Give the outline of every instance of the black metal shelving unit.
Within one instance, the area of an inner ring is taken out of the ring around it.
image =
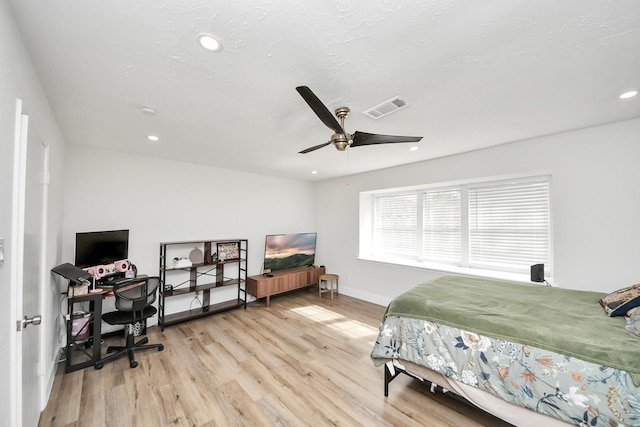
[[[210,239],[193,241],[164,242],[160,243],[160,263],[159,274],[163,285],[160,290],[159,309],[159,324],[163,331],[166,326],[211,315],[233,309],[242,307],[246,309],[247,301],[246,285],[247,281],[247,261],[248,239]],[[197,293],[202,293],[201,305],[195,308],[173,312],[166,305],[171,298]],[[202,262],[193,263],[189,266],[174,266],[174,257],[186,258],[190,250],[201,250]],[[237,257],[229,259],[218,259],[218,250],[222,244],[226,247],[237,245]],[[216,298],[219,289],[228,289],[232,287],[237,287],[236,299],[222,299]]]

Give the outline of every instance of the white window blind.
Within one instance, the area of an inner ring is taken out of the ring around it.
[[[374,198],[374,222],[372,255],[377,256],[386,256],[398,258],[410,258],[415,259],[416,255],[417,235],[417,193],[413,193],[394,195],[380,195]]]
[[[422,227],[423,236],[422,241],[422,259],[426,260],[460,265],[461,255],[461,210],[460,189],[450,189],[438,191],[427,191],[422,194],[422,214],[423,218]]]
[[[464,184],[451,186],[415,188],[393,193],[385,192],[371,192],[370,204],[361,205],[365,216],[361,223],[361,231],[366,237],[361,240],[360,253],[375,259],[384,259],[391,263],[393,259],[408,260],[410,265],[424,264],[436,268],[442,268],[446,265],[464,268],[528,274],[532,264],[544,263],[547,274],[551,269],[551,244],[550,179],[547,175],[509,180]]]
[[[469,267],[519,272],[527,272],[532,264],[541,263],[549,264],[550,252],[550,226],[549,183],[547,178],[507,183],[495,183],[488,185],[473,186],[469,188]]]

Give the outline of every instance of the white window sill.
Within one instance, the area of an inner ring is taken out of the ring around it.
[[[372,257],[367,257],[359,256],[359,260],[402,267],[416,268],[444,273],[454,274],[485,278],[505,280],[527,284],[532,284],[529,274],[525,274],[478,269],[476,268],[468,268],[430,262],[423,262],[401,259],[384,259]],[[552,283],[554,282],[549,278],[544,278]]]

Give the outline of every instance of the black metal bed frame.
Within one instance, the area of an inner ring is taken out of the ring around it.
[[[447,394],[460,402],[478,409],[480,409],[467,399],[437,384],[423,378],[404,369],[394,365],[395,374],[392,374],[386,362],[384,365],[384,396],[388,398],[389,390],[389,384],[402,373],[410,377],[418,380],[424,384],[428,385],[429,389],[432,393],[439,392],[443,394]]]
[[[418,380],[422,383],[429,386],[429,389],[432,393],[439,392],[447,395],[459,402],[491,415],[490,413],[472,403],[472,402],[456,393],[428,380],[425,379],[402,368],[400,368],[394,365],[395,374],[392,374],[386,362],[385,364],[384,381],[384,393],[385,397],[388,397],[389,383],[401,374],[404,374],[410,377]]]

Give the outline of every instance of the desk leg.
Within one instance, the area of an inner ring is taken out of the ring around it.
[[[101,332],[102,320],[101,316],[102,312],[102,297],[92,301],[93,306],[93,310],[92,315],[94,319],[93,324],[93,332],[92,336],[93,340],[93,348],[92,359],[93,365],[99,361],[101,357]]]

